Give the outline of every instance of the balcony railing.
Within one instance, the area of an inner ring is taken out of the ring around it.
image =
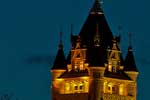
[[[105,93],[103,97],[103,100],[134,100],[134,97],[132,96],[126,96],[115,94],[111,94]]]

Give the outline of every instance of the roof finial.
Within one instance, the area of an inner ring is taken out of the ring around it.
[[[100,0],[94,0],[94,4],[90,12],[90,14],[103,14],[102,7],[101,6],[103,2]]]
[[[132,34],[133,33],[129,32],[129,46],[132,46]]]
[[[97,2],[101,4],[103,4],[103,0],[95,0],[95,2]]]
[[[96,27],[96,34],[94,38],[94,42],[95,46],[98,46],[96,47],[100,46],[100,41],[99,28],[99,24],[97,22]]]
[[[133,33],[129,32],[129,46],[128,50],[131,51],[132,51],[132,34]]]
[[[59,36],[60,34],[60,38],[59,49],[62,49],[63,48],[62,39],[62,31],[61,29]]]
[[[96,29],[96,35],[99,35],[99,26],[97,22]]]
[[[81,37],[79,35],[77,39],[76,49],[79,49],[81,44]]]

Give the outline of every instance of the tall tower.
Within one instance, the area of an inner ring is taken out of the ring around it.
[[[62,45],[62,41],[60,41],[58,52],[55,59],[54,64],[51,70],[52,76],[52,100],[109,100],[136,100],[137,82],[138,71],[136,67],[131,44],[129,46],[127,54],[125,59],[123,59],[119,45],[118,37],[113,36],[103,12],[100,1],[99,0],[95,0],[93,5],[85,22],[79,33],[79,35],[75,35],[71,34],[71,42],[72,46],[68,55],[67,58],[65,58]]]

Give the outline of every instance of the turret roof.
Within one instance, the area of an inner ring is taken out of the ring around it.
[[[90,9],[90,13],[83,26],[80,31],[79,36],[80,36],[82,41],[81,40],[81,45],[86,46],[87,52],[87,62],[88,62],[90,66],[103,66],[105,61],[106,61],[107,49],[108,45],[111,45],[113,37],[112,33],[108,25],[105,17],[101,8],[101,5],[99,0],[95,0],[94,4],[91,10]],[[99,33],[100,46],[96,47],[95,48],[94,41],[94,37],[96,36],[97,32],[97,24],[98,26],[99,31],[98,35]],[[92,60],[95,59],[95,61]]]
[[[66,64],[66,59],[64,54],[62,40],[62,32],[60,32],[60,42],[58,51],[53,65],[52,70],[55,69],[66,69],[67,63]]]
[[[127,71],[136,71],[137,72],[138,71],[136,67],[135,61],[133,53],[132,46],[129,46],[127,54],[125,60],[125,65],[124,70]]]

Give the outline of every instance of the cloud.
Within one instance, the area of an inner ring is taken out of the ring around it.
[[[34,56],[35,55],[26,57],[25,62],[25,63],[30,64],[50,64],[50,66],[53,62],[54,58],[54,56],[42,56],[38,55]]]

